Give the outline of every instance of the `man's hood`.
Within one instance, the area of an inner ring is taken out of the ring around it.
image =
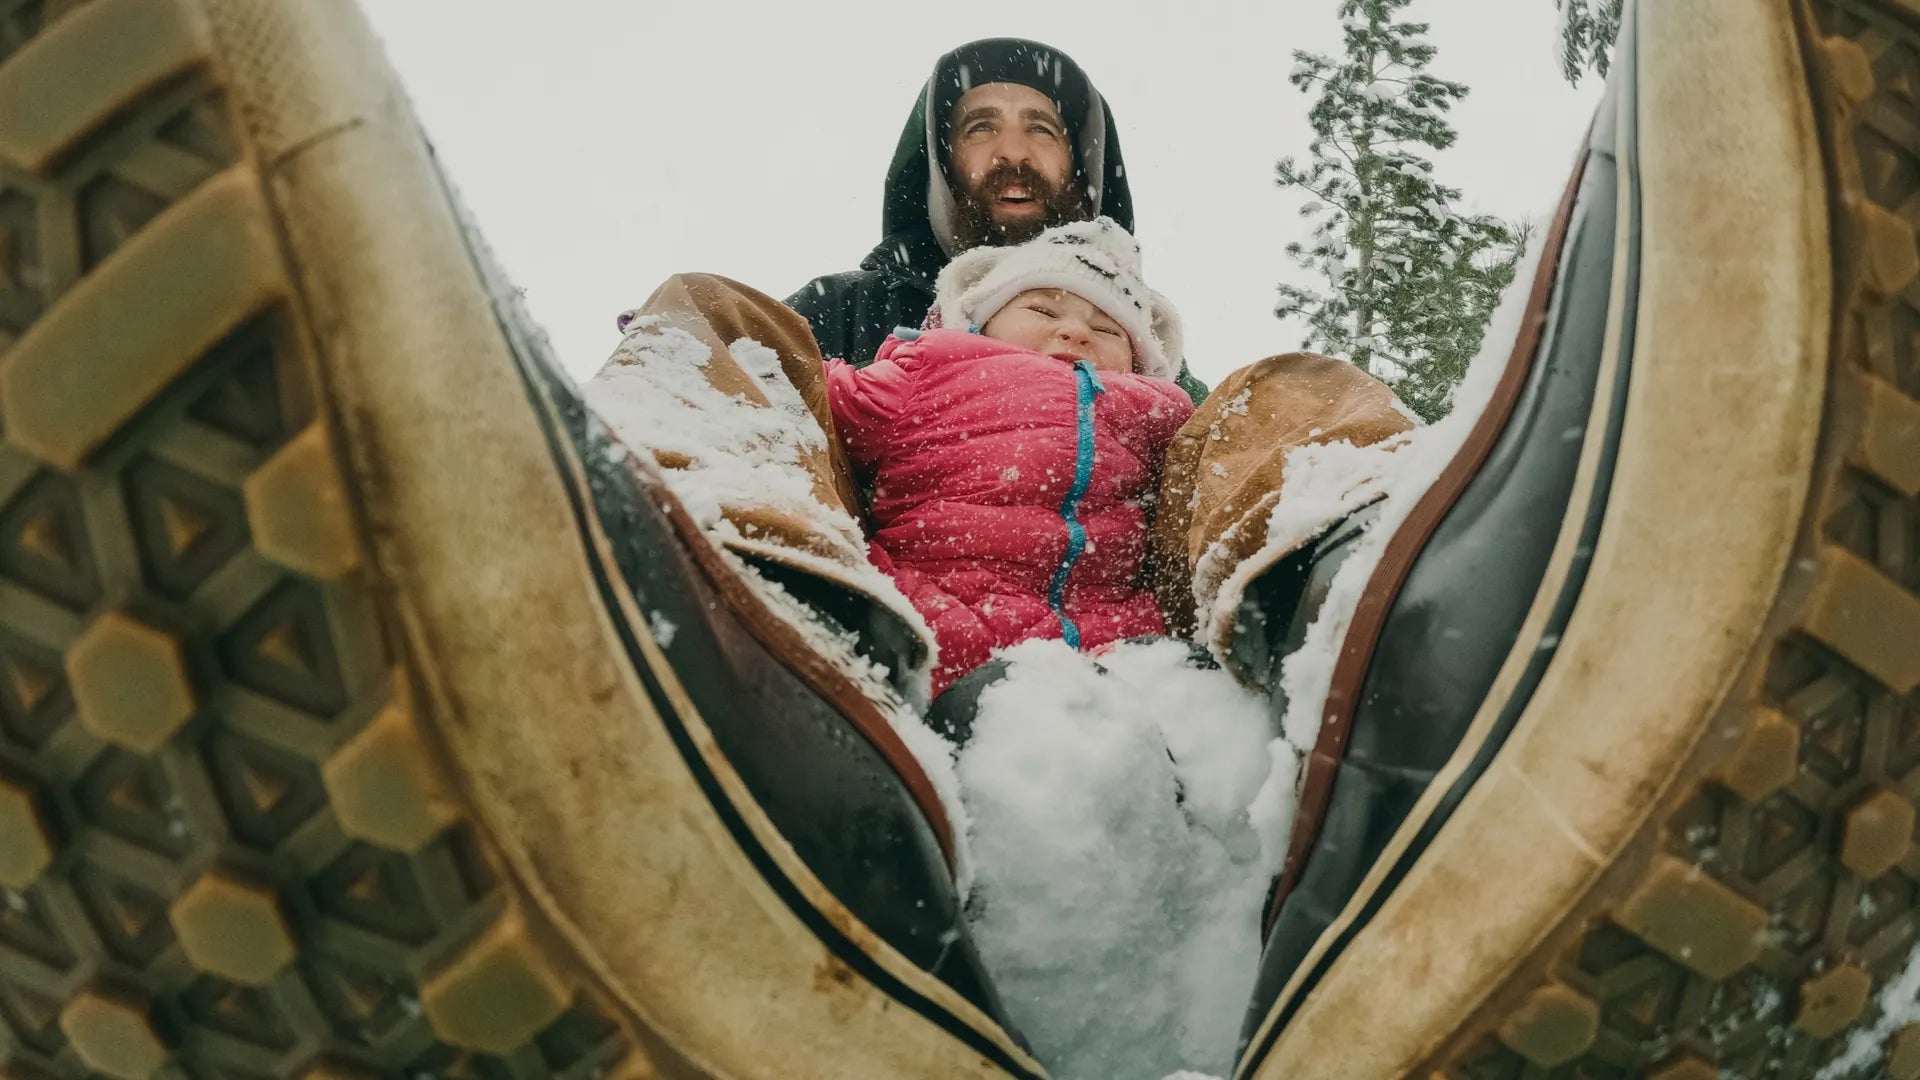
[[[1131,233],[1134,227],[1130,192],[1111,111],[1080,67],[1062,52],[1037,42],[1012,37],[974,41],[940,57],[906,121],[886,176],[881,243],[862,264],[866,269],[885,270],[919,281],[931,290],[935,274],[960,247],[954,227],[956,199],[940,164],[946,153],[940,142],[947,117],[962,94],[973,86],[994,82],[1015,82],[1048,93],[1060,110],[1075,148],[1076,176],[1088,191],[1092,216],[1107,215]]]

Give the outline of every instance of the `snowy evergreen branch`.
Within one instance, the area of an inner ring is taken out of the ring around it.
[[[1564,77],[1576,86],[1589,69],[1603,77],[1608,74],[1611,50],[1621,26],[1623,0],[1554,0],[1561,17],[1561,65]]]
[[[1394,19],[1411,0],[1340,0],[1344,53],[1338,57],[1296,51],[1289,81],[1301,91],[1318,92],[1307,114],[1314,136],[1305,162],[1289,157],[1277,163],[1276,182],[1311,196],[1299,212],[1312,226],[1310,237],[1285,249],[1297,264],[1324,277],[1324,288],[1281,285],[1276,316],[1301,319],[1308,329],[1303,346],[1348,359],[1391,384],[1404,402],[1429,421],[1446,413],[1450,395],[1479,346],[1484,328],[1526,242],[1526,230],[1489,216],[1458,214],[1452,209],[1463,193],[1438,182],[1424,153],[1452,146],[1457,134],[1444,116],[1469,88],[1425,73],[1437,50],[1424,40],[1427,24]]]

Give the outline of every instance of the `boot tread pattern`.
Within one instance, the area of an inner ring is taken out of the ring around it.
[[[0,1054],[13,1077],[594,1077],[645,1068],[619,1023],[556,970],[441,768],[373,588],[262,182],[230,117],[211,40],[187,0],[0,0]]]
[[[1920,407],[1920,291],[1915,240],[1920,210],[1920,18],[1875,0],[1818,0],[1807,19],[1817,38],[1806,59],[1839,193],[1835,200],[1836,350],[1809,514],[1749,694],[1736,693],[1712,727],[1728,737],[1700,758],[1658,836],[1630,875],[1603,880],[1601,905],[1504,985],[1419,1074],[1466,1080],[1812,1078],[1845,1052],[1849,1035],[1872,1024],[1886,1045],[1854,1077],[1920,1078],[1920,1026],[1883,1024],[1880,996],[1920,943],[1920,848],[1913,841],[1920,782]]]

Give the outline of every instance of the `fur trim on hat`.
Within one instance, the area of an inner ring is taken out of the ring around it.
[[[980,327],[1017,295],[1033,289],[1059,288],[1083,297],[1121,324],[1133,341],[1136,373],[1171,380],[1177,375],[1182,359],[1181,318],[1169,300],[1146,286],[1141,276],[1141,257],[1137,241],[1110,218],[1054,226],[1026,244],[1007,247],[978,247],[956,256],[938,276],[935,300],[945,327]]]

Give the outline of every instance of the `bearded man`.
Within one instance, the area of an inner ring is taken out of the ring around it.
[[[1131,232],[1134,228],[1132,202],[1114,122],[1104,99],[1074,60],[1044,44],[1016,38],[994,38],[966,44],[940,57],[908,116],[887,173],[881,239],[857,270],[817,277],[785,300],[810,323],[822,354],[864,365],[895,326],[919,326],[934,300],[934,278],[953,256],[975,246],[1020,244],[1056,224],[1106,215]],[[1181,366],[1180,383],[1198,401],[1206,389]]]

